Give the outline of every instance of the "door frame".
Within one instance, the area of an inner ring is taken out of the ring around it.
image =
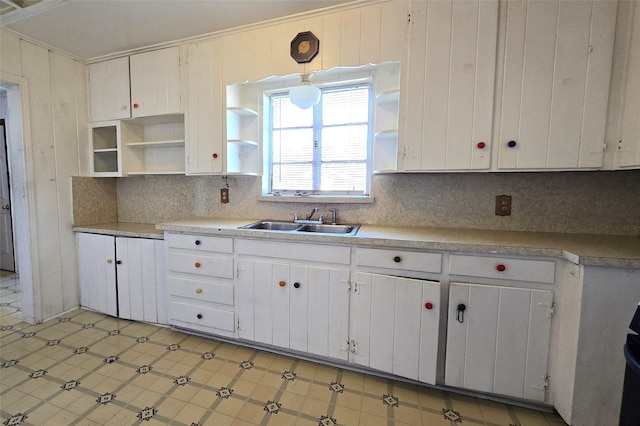
[[[35,214],[35,194],[34,190],[29,108],[29,89],[27,79],[10,73],[0,71],[0,84],[7,92],[8,114],[6,118],[7,142],[10,183],[10,195],[13,203],[12,217],[14,233],[14,252],[16,265],[19,272],[19,280],[21,289],[22,321],[34,324],[41,322],[40,278],[38,255],[32,250],[38,246],[37,221]]]
[[[4,162],[6,166],[6,175],[1,179],[6,179],[6,183],[8,194],[8,204],[11,206],[10,181],[8,151],[8,145],[6,137],[6,122],[5,118],[0,118],[0,126],[3,128],[0,131],[0,136],[3,136],[3,141],[0,145],[0,149],[4,156]],[[10,251],[11,249],[10,258],[13,269],[4,269],[18,273],[18,269],[15,257],[13,230],[13,216],[11,208],[10,206],[7,212],[9,219],[9,228],[8,233],[10,236]],[[0,164],[0,171],[4,165]],[[3,264],[1,265],[5,267],[9,265]]]

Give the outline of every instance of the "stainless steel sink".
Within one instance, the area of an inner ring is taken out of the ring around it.
[[[327,234],[331,234],[352,235],[356,233],[360,225],[346,225],[318,224],[307,224],[296,230],[299,232],[320,233]]]
[[[350,236],[355,235],[361,225],[323,224],[302,224],[298,223],[272,220],[263,220],[239,227],[239,229],[247,229],[267,231],[277,231],[295,233],[304,233],[327,234]]]
[[[247,225],[240,227],[240,229],[253,229],[260,230],[283,231],[292,231],[296,230],[302,226],[302,225],[296,223],[265,220],[266,221],[260,221]]]

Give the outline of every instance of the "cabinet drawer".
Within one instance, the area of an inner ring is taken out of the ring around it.
[[[233,239],[231,238],[203,236],[182,234],[167,233],[165,235],[165,239],[169,248],[189,249],[225,253],[233,253]]]
[[[441,265],[442,255],[438,253],[431,253],[386,249],[381,249],[363,248],[357,247],[356,262],[358,266],[363,266],[401,270],[440,273],[442,268]]]
[[[351,248],[348,246],[328,246],[309,243],[281,242],[276,242],[265,240],[251,240],[239,239],[236,241],[237,247],[237,253],[241,255],[246,255],[277,258],[284,259],[301,260],[350,265],[350,258]]]
[[[177,325],[187,327],[194,325],[198,327],[214,328],[226,331],[233,332],[235,325],[234,315],[233,311],[228,311],[214,308],[197,306],[173,301],[170,303],[171,313],[171,323]]]
[[[233,268],[233,259],[229,257],[221,257],[207,256],[203,254],[192,254],[172,253],[170,252],[168,258],[169,272],[179,272],[217,277],[232,279],[234,275]]]
[[[177,278],[171,277],[169,281],[169,287],[170,295],[208,302],[218,303],[233,306],[234,300],[233,285],[229,284],[213,283]]]
[[[469,276],[515,280],[528,281],[553,284],[555,280],[555,262],[551,261],[534,260],[479,256],[451,255],[449,273],[455,275]]]

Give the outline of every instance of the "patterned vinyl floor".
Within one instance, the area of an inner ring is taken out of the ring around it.
[[[20,322],[20,294],[18,278],[0,275],[0,421],[4,425],[132,425],[136,424],[177,425],[307,425],[311,426],[356,425],[376,426],[407,425],[445,425],[564,426],[564,421],[556,415],[395,381],[182,333],[162,327],[119,319],[80,309],[35,326]]]

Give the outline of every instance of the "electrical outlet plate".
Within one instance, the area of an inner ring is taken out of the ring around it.
[[[508,195],[500,195],[496,196],[495,205],[495,214],[501,216],[507,216],[511,215],[511,203],[512,197]]]
[[[221,203],[229,203],[229,189],[227,188],[223,188],[221,189],[220,190],[220,199]]]

